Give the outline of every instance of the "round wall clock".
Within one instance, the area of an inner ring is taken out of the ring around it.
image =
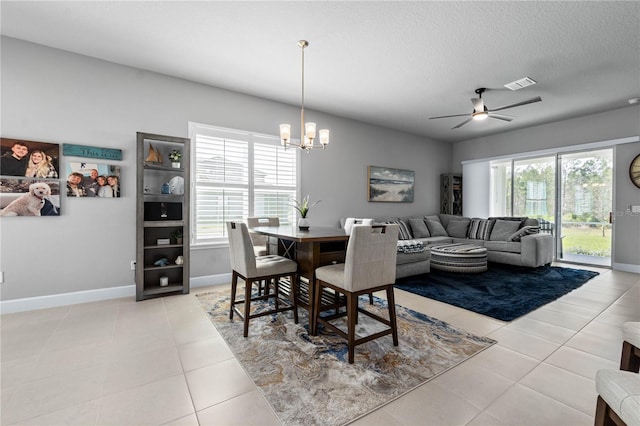
[[[636,187],[640,188],[640,154],[638,154],[631,162],[630,164],[629,171],[630,178],[632,182]]]

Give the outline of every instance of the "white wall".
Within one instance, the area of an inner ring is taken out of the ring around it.
[[[464,164],[462,169],[463,183],[463,215],[469,217],[476,217],[485,218],[490,216],[490,199],[489,195],[490,191],[490,163],[487,161],[483,162],[477,162]]]
[[[563,121],[466,141],[454,144],[452,169],[460,169],[463,161],[489,158],[568,146],[577,146],[584,144],[640,136],[640,104],[610,111]],[[615,214],[617,218],[614,228],[613,241],[613,268],[640,273],[640,214],[624,213],[627,205],[640,205],[640,190],[631,184],[628,175],[629,163],[635,155],[640,154],[640,141],[615,146],[614,204]]]
[[[295,122],[299,108],[74,54],[4,37],[1,41],[1,117],[2,137],[123,149],[123,162],[113,162],[121,166],[122,198],[114,200],[61,198],[61,217],[35,218],[2,218],[0,225],[0,270],[5,273],[2,286],[2,301],[134,285],[134,276],[129,261],[135,258],[135,137],[137,131],[187,137],[190,121],[277,135],[279,123],[288,119]],[[308,117],[331,129],[332,141],[326,151],[302,155],[301,181],[302,193],[323,201],[312,211],[311,220],[318,225],[337,225],[340,215],[375,216],[435,213],[438,209],[440,173],[445,173],[451,163],[451,145],[329,115],[307,111]],[[367,168],[368,164],[416,170],[415,203],[367,203]],[[230,273],[227,247],[192,251],[191,278]],[[64,171],[65,157],[60,161]]]

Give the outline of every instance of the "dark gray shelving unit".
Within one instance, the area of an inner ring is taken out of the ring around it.
[[[135,276],[137,301],[178,293],[189,294],[189,266],[190,262],[189,243],[190,230],[189,221],[190,191],[190,140],[185,138],[137,132],[137,192],[136,215],[136,267]],[[180,151],[182,155],[179,166],[172,164],[168,155],[174,150]],[[164,265],[155,265],[161,259],[167,259],[168,263]],[[179,241],[175,236],[178,231],[183,235]],[[184,263],[175,263],[180,255]]]
[[[463,188],[462,175],[458,174],[449,173],[447,174],[441,174],[441,182],[440,213],[456,215],[463,216],[462,192]]]

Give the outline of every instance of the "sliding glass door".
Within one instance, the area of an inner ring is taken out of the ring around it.
[[[561,174],[559,197],[561,212],[559,219],[558,235],[560,246],[557,256],[558,260],[570,261],[605,266],[611,266],[612,228],[609,216],[612,209],[613,179],[613,157],[612,148],[594,151],[572,153],[559,155],[558,162]]]
[[[606,266],[611,266],[612,231],[608,213],[612,211],[613,175],[613,149],[603,149],[594,151],[570,153],[523,159],[495,161],[491,163],[491,216],[525,216],[539,219],[541,231],[552,234],[555,239],[556,260]]]

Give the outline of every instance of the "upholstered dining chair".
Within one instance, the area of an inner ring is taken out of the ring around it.
[[[229,240],[230,259],[232,271],[230,319],[233,320],[234,312],[243,318],[243,336],[248,337],[249,321],[253,318],[289,310],[293,311],[294,321],[298,324],[297,299],[297,263],[284,257],[275,255],[259,256],[254,256],[254,249],[246,223],[241,222],[227,222],[227,229]],[[245,292],[244,299],[236,300],[238,277],[245,282]],[[251,303],[261,301],[268,302],[269,299],[274,299],[274,307],[270,309],[268,303],[261,304],[263,309],[251,311]],[[252,295],[253,284],[257,284],[260,289],[260,282],[266,282],[265,292]],[[280,280],[285,277],[289,278],[289,293],[281,291]],[[243,312],[238,309],[238,305],[244,305]],[[273,286],[273,294],[269,289]]]
[[[254,246],[254,252],[256,256],[263,256],[268,254],[268,237],[264,235],[258,234],[250,231],[250,234],[252,242]],[[261,226],[279,226],[279,217],[247,217],[247,225],[250,230],[253,228]]]
[[[355,346],[386,335],[391,334],[394,346],[398,345],[394,292],[393,288],[395,281],[398,232],[398,225],[390,224],[382,226],[356,225],[352,228],[346,251],[345,263],[325,266],[315,269],[313,318],[311,325],[315,334],[318,324],[322,324],[347,340],[349,364],[354,362]],[[358,306],[359,296],[382,290],[386,290],[389,320]],[[371,335],[357,338],[355,334],[358,313],[364,314],[384,324],[387,328]],[[324,288],[329,288],[346,297],[346,310],[323,316],[319,313],[335,308],[335,306],[322,305],[322,295]],[[337,319],[346,317],[347,325],[346,332],[333,323]]]

